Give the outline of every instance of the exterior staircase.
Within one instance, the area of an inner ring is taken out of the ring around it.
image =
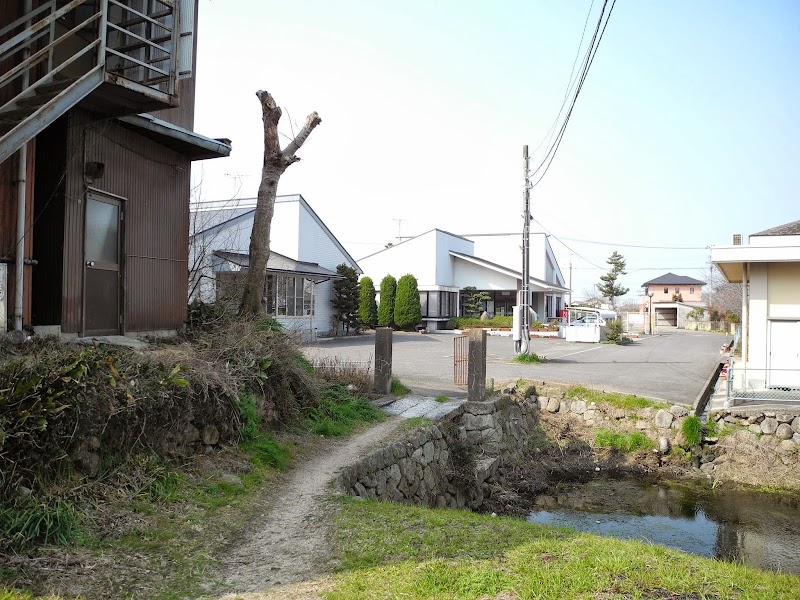
[[[5,160],[49,125],[77,105],[105,116],[119,116],[178,106],[177,81],[181,74],[179,45],[181,32],[179,0],[52,0],[30,10],[0,31],[0,162]]]

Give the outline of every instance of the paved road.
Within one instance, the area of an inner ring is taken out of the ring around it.
[[[719,348],[727,338],[717,334],[679,330],[670,333],[641,339],[628,346],[570,343],[560,339],[535,339],[532,343],[532,350],[549,361],[538,365],[512,363],[514,342],[509,338],[489,336],[488,340],[487,378],[493,378],[497,386],[522,378],[558,383],[579,383],[609,391],[620,391],[677,403],[692,404],[719,359]],[[393,340],[393,373],[418,394],[463,396],[466,390],[453,384],[453,334],[394,333]],[[343,360],[370,361],[374,353],[374,336],[368,333],[357,337],[323,340],[305,349],[309,356],[336,356]]]

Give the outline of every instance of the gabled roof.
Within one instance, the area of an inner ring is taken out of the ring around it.
[[[706,284],[706,282],[686,276],[678,275],[670,272],[666,274],[646,282],[641,285],[644,287],[654,285],[696,285],[701,286]]]
[[[519,272],[481,258],[450,250],[449,254],[454,257],[495,271],[521,280],[523,275]],[[569,292],[569,289],[536,278],[530,277],[530,282],[546,290],[561,292]]]
[[[795,221],[778,226],[753,234],[750,236],[777,236],[800,235],[800,220]]]
[[[320,266],[316,263],[295,260],[273,251],[271,251],[267,264],[267,271],[275,273],[284,273],[303,276],[312,279],[317,278],[341,279],[343,277],[335,272]],[[213,253],[215,256],[244,268],[249,268],[249,255],[245,253],[220,250]]]
[[[372,253],[358,260],[363,260],[384,252],[390,251],[402,245],[420,238],[433,232],[439,232],[449,236],[471,242],[474,241],[465,237],[442,230],[443,229],[434,228],[420,234],[401,241],[397,243]]]
[[[205,213],[217,213],[208,216],[209,222],[201,225],[206,228],[194,233],[190,237],[201,236],[208,233],[222,229],[237,220],[244,220],[251,217],[255,212],[256,198],[245,198],[234,201],[229,201],[198,203],[192,214],[196,216]],[[357,262],[342,245],[307,202],[300,194],[276,196],[276,203],[297,202],[303,206],[349,262],[359,275],[363,273]],[[204,206],[216,208],[201,208]]]

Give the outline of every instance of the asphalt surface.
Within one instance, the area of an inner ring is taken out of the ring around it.
[[[521,378],[552,383],[581,384],[605,390],[629,393],[674,403],[692,404],[720,358],[719,347],[730,338],[711,333],[677,330],[669,333],[641,338],[629,345],[571,343],[561,339],[533,339],[531,351],[547,358],[543,364],[519,364],[511,361],[515,355],[512,338],[488,336],[487,341],[487,381],[494,379],[496,388]],[[395,332],[393,336],[393,373],[417,394],[434,396],[441,393],[453,397],[465,396],[466,389],[453,383],[454,334],[424,334]],[[342,361],[372,362],[374,351],[374,334],[363,334],[359,336],[321,340],[305,349],[310,358],[335,356]]]

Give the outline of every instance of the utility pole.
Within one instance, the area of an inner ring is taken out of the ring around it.
[[[529,260],[530,262],[530,191],[531,187],[529,163],[528,146],[524,144],[523,149],[524,168],[523,217],[524,223],[522,237],[522,281],[520,307],[521,336],[520,341],[520,354],[528,354],[530,339],[530,310],[531,306]]]

